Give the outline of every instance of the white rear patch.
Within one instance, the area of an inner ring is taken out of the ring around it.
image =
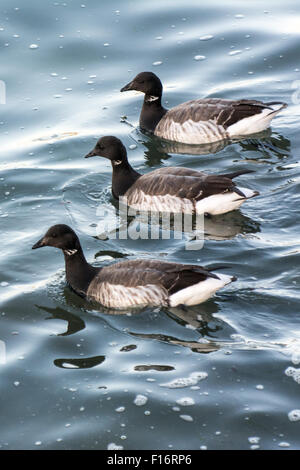
[[[232,282],[232,277],[228,275],[218,274],[218,279],[212,278],[208,278],[205,280],[181,290],[170,296],[169,303],[171,307],[175,307],[182,304],[188,306],[196,305],[201,303],[205,301],[213,295],[220,289],[231,282]]]
[[[243,198],[238,194],[234,192],[230,192],[222,193],[210,196],[201,200],[196,203],[196,213],[199,214],[207,213],[213,215],[217,215],[224,214],[231,211],[238,209],[247,199],[255,196],[259,194],[258,192],[246,188],[238,187],[238,189],[246,196]]]
[[[260,113],[254,115],[243,119],[228,127],[227,131],[229,136],[232,137],[251,134],[260,132],[268,128],[272,119],[273,119],[284,106],[281,104],[276,105],[272,105],[274,109],[265,109]]]

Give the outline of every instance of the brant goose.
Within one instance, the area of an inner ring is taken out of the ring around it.
[[[120,262],[104,267],[93,267],[86,260],[77,235],[69,226],[61,224],[50,227],[46,233],[31,249],[35,249],[47,246],[52,246],[62,250],[65,258],[66,278],[70,287],[79,295],[101,303],[104,307],[121,309],[138,306],[166,306],[175,307],[181,305],[189,306],[198,304],[205,301],[223,287],[236,279],[232,276],[221,274],[215,275],[210,267],[206,268],[196,265],[187,265],[156,260],[133,260]]]
[[[129,206],[136,210],[164,212],[214,215],[223,214],[239,208],[244,201],[258,195],[260,192],[236,186],[232,179],[243,174],[250,173],[250,170],[242,170],[227,174],[219,175],[212,175],[202,172],[182,167],[164,167],[142,175],[135,171],[128,162],[126,148],[119,139],[113,136],[106,136],[99,139],[95,147],[85,158],[96,156],[108,158],[111,162],[113,170],[112,179],[112,193],[115,198],[121,198]]]
[[[165,109],[161,103],[163,86],[160,80],[153,72],[141,72],[134,79],[120,90],[122,92],[130,90],[135,90],[145,94],[144,101],[140,117],[140,127],[144,130],[149,131],[157,136],[168,140],[191,144],[209,143],[221,140],[260,132],[268,128],[270,122],[279,111],[288,105],[282,102],[270,102],[264,103],[259,101],[243,99],[239,100],[232,100],[212,98],[193,100],[183,103],[169,110]]]

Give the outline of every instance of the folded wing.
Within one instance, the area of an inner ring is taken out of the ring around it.
[[[238,192],[237,188],[230,178],[225,175],[208,175],[206,173],[179,167],[173,167],[171,168],[165,168],[156,170],[140,177],[130,189],[126,193],[129,205],[135,204],[146,195],[150,197],[160,196],[165,197],[169,196],[192,201],[198,201],[212,195],[227,192],[227,191]]]
[[[219,280],[218,276],[203,267],[195,265],[183,265],[175,263],[147,260],[132,260],[115,264],[102,268],[90,285],[87,295],[108,307],[115,308],[124,308],[137,305],[168,305],[170,296],[182,290],[199,283],[209,278]]]
[[[154,131],[155,135],[171,140],[193,144],[199,144],[207,142],[213,142],[235,136],[239,135],[255,133],[267,128],[271,120],[282,108],[286,107],[286,103],[278,102],[265,103],[255,100],[233,100],[215,99],[206,99],[192,100],[181,104],[169,110],[162,118],[159,122]]]

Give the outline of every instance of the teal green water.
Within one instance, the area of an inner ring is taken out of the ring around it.
[[[291,421],[291,411],[300,409],[299,392],[300,335],[299,322],[299,117],[299,38],[300,11],[295,2],[263,1],[241,2],[157,1],[32,1],[14,3],[2,0],[0,7],[1,80],[6,84],[6,105],[0,95],[1,268],[0,273],[0,392],[1,400],[0,445],[2,449],[106,449],[113,443],[126,449],[247,449],[257,445],[261,449],[299,449],[300,421]],[[244,205],[240,211],[207,221],[204,247],[197,251],[184,249],[188,234],[181,240],[106,240],[95,237],[103,206],[114,219],[116,210],[110,195],[111,169],[108,161],[83,159],[100,135],[113,134],[124,140],[132,165],[143,173],[162,166],[179,165],[222,173],[247,168],[256,172],[239,179],[250,188],[260,190],[261,196]],[[32,252],[31,247],[50,225],[65,222],[78,232],[89,261],[100,265],[122,256],[229,265],[227,272],[236,275],[239,280],[202,305],[180,312],[148,308],[136,315],[113,315],[80,299],[65,286],[62,253],[49,248]],[[138,71],[153,70],[164,82],[164,103],[170,107],[196,97],[252,98],[287,102],[290,106],[274,120],[271,132],[198,155],[189,155],[188,150],[165,146],[158,140],[141,134],[137,128],[142,96],[118,92]],[[183,388],[172,388],[172,382],[187,377]],[[146,396],[147,402],[137,407],[136,395]],[[205,372],[197,382],[196,372]]]

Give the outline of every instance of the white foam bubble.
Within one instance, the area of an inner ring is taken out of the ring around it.
[[[125,411],[125,407],[123,406],[121,406],[115,409],[115,411],[119,413],[124,412]]]
[[[286,347],[282,350],[282,353],[287,356],[289,356],[294,365],[300,364],[300,336],[299,332],[293,331],[294,335],[294,336],[286,338],[285,338],[283,342],[286,343]]]
[[[107,450],[122,450],[124,449],[123,446],[118,445],[114,443],[109,443],[107,447]]]
[[[293,376],[295,368],[291,367],[288,367],[285,371],[285,375],[289,376]]]
[[[293,409],[295,410],[291,410],[288,414],[288,416],[289,420],[293,422],[298,421],[300,420],[300,409]]]
[[[189,415],[179,415],[181,419],[182,419],[187,422],[193,422],[193,417]]]
[[[280,447],[290,447],[290,443],[286,442],[281,442],[277,445]]]
[[[177,400],[176,401],[177,404],[183,406],[190,406],[195,404],[195,402],[193,398],[189,397],[183,397]]]
[[[298,369],[295,368],[290,366],[285,370],[285,374],[288,376],[293,378],[296,383],[300,384],[300,368]]]
[[[134,404],[137,406],[142,406],[146,404],[148,400],[149,399],[145,396],[141,394],[139,394],[135,397],[134,402]]]
[[[256,385],[256,389],[259,390],[263,390],[264,388],[265,387],[261,384],[257,384],[259,385]]]
[[[190,377],[186,378],[178,378],[170,382],[164,384],[160,384],[160,386],[164,387],[173,388],[181,388],[188,387],[188,386],[196,384],[198,382]]]
[[[254,436],[253,437],[249,437],[248,440],[250,444],[258,444],[260,440],[260,437]]]
[[[207,372],[193,372],[191,375],[192,378],[196,378],[199,381],[206,379],[208,376]]]
[[[162,384],[160,384],[161,387],[174,388],[182,388],[191,386],[196,385],[199,381],[205,379],[209,375],[205,372],[193,372],[189,377],[181,378],[173,379],[175,380]]]

